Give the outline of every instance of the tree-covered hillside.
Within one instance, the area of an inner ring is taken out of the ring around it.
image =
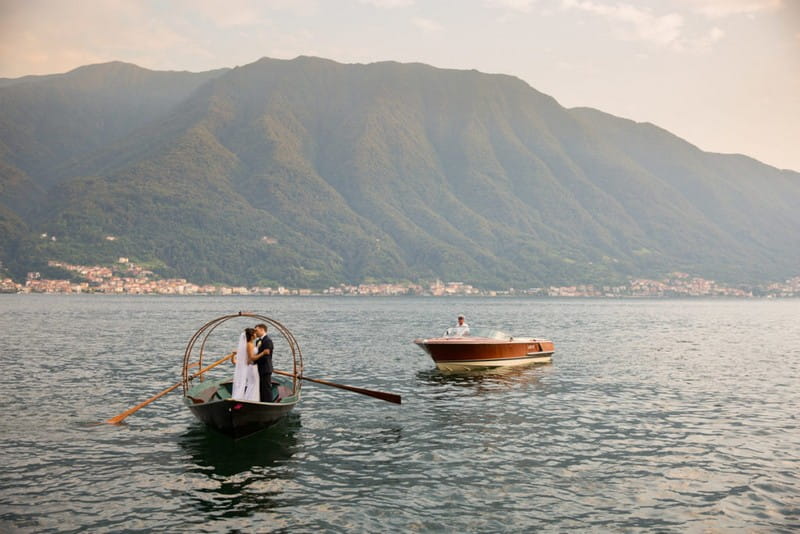
[[[0,243],[3,263],[19,277],[26,267],[47,258],[78,262],[104,262],[126,255],[192,281],[318,287],[341,282],[441,279],[464,281],[480,287],[522,287],[589,282],[614,282],[629,276],[655,276],[679,270],[732,282],[764,281],[797,275],[800,261],[800,174],[768,167],[749,158],[706,153],[653,125],[636,123],[588,109],[567,109],[513,77],[389,62],[366,65],[347,65],[303,56],[291,61],[264,59],[243,67],[209,73],[158,73],[116,63],[82,68],[64,75],[28,79],[0,84],[0,224],[10,230]],[[57,239],[35,239],[44,232]]]

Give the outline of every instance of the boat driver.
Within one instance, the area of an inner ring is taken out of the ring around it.
[[[465,321],[464,315],[459,315],[457,318],[457,326],[452,330],[452,334],[459,337],[468,336],[470,331],[469,326]]]

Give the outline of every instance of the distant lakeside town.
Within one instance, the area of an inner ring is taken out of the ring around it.
[[[431,296],[512,296],[551,297],[597,297],[614,298],[637,297],[723,297],[746,298],[760,297],[775,298],[800,297],[800,276],[782,282],[750,287],[733,287],[684,273],[673,273],[662,280],[636,278],[623,285],[613,286],[578,285],[520,289],[516,288],[500,291],[479,289],[463,282],[444,282],[437,280],[427,285],[408,283],[367,283],[355,285],[342,284],[321,290],[299,288],[226,286],[214,284],[198,285],[179,278],[165,279],[125,258],[120,258],[114,266],[86,266],[50,261],[49,265],[72,273],[81,281],[42,278],[39,272],[29,272],[24,285],[9,278],[0,279],[0,293],[121,294],[137,295],[144,294],[169,295],[218,295],[312,296],[317,295],[350,296],[393,296],[408,295]]]

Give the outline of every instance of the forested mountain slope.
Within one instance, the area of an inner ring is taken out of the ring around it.
[[[158,73],[119,63],[85,67],[64,75],[3,82],[0,92],[0,222],[12,229],[0,241],[4,264],[20,271],[47,258],[94,263],[129,256],[198,282],[312,286],[369,280],[459,280],[483,287],[524,287],[585,282],[614,282],[629,276],[654,276],[677,270],[733,282],[780,279],[799,274],[800,254],[800,174],[771,168],[747,157],[706,153],[654,125],[636,123],[589,109],[568,109],[514,77],[390,62],[349,66],[322,59],[302,57],[290,61],[265,59],[243,67],[206,73]],[[36,240],[45,231],[57,241]]]

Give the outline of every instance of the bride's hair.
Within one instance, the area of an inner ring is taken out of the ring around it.
[[[255,335],[255,330],[252,328],[246,328],[245,331],[246,341],[252,341]]]

